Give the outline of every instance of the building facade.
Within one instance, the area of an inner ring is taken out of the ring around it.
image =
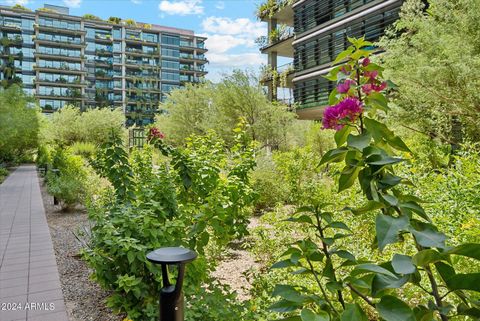
[[[268,54],[268,72],[263,79],[264,84],[268,86],[269,97],[276,100],[277,86],[284,86],[292,90],[292,94],[296,107],[296,111],[300,119],[320,119],[323,108],[327,105],[329,92],[333,89],[334,84],[323,77],[330,69],[335,57],[349,46],[347,37],[362,37],[373,42],[378,40],[384,33],[386,28],[397,19],[403,0],[302,0],[296,1],[288,0],[270,1],[259,9],[259,17],[268,24],[269,35],[266,45],[261,48],[262,53]],[[284,59],[290,59],[289,63],[281,65],[277,64],[280,56]],[[273,81],[275,76],[279,77],[282,81]]]
[[[48,5],[43,8],[35,11],[14,7],[0,6],[0,49],[1,61],[0,84],[5,86],[11,83],[22,83],[25,91],[38,99],[40,106],[45,113],[52,112],[68,104],[77,106],[83,110],[88,108],[112,106],[122,108],[127,116],[127,125],[143,125],[152,121],[154,114],[159,110],[159,104],[171,90],[182,86],[186,83],[200,83],[207,73],[205,69],[206,59],[205,37],[196,36],[193,31],[112,18],[108,22],[91,15],[80,17],[69,15],[68,8]]]

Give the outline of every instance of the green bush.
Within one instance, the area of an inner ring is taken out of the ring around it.
[[[149,251],[164,246],[184,246],[197,250],[199,258],[188,265],[185,283],[187,314],[188,321],[237,319],[247,311],[223,288],[215,285],[208,275],[217,262],[213,253],[224,248],[229,241],[245,234],[254,195],[247,176],[254,166],[253,148],[240,143],[241,139],[227,152],[224,142],[212,134],[200,137],[195,136],[187,139],[185,149],[176,149],[166,145],[160,140],[154,141],[154,145],[160,149],[164,156],[162,163],[152,167],[152,146],[147,145],[141,150],[135,150],[129,157],[118,136],[100,149],[93,165],[101,175],[109,180],[113,188],[106,191],[104,196],[89,205],[89,216],[93,223],[88,247],[83,255],[93,270],[93,278],[112,293],[107,304],[118,312],[123,312],[134,321],[152,321],[158,319],[158,296],[161,286],[161,272],[158,267],[146,261],[146,255]]]
[[[79,156],[72,155],[62,149],[59,148],[54,151],[52,158],[52,167],[48,172],[46,177],[47,185],[47,189],[50,194],[62,202],[62,209],[67,209],[76,204],[83,204],[86,197],[86,187],[87,173],[83,159]],[[56,172],[52,171],[51,169],[57,169],[60,171]]]
[[[7,169],[5,168],[0,166],[0,183],[2,183],[8,175],[9,173]]]
[[[23,91],[20,87],[13,85],[7,89],[0,92],[0,162],[20,163],[23,161],[31,161],[30,157],[32,153],[38,145],[38,134],[39,130],[38,111],[36,108],[32,108],[33,101]]]
[[[82,156],[83,158],[88,159],[92,158],[95,154],[96,152],[96,148],[94,144],[85,142],[75,142],[69,147],[69,151],[74,155]]]

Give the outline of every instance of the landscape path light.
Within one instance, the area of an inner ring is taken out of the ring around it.
[[[189,249],[178,247],[166,247],[164,248],[160,248],[147,254],[147,259],[154,264],[160,264],[162,269],[162,274],[163,286],[160,292],[160,321],[184,321],[184,301],[182,288],[185,272],[185,265],[190,262],[196,259],[197,253]],[[178,274],[175,284],[171,284],[169,279],[167,266],[176,265],[178,270]]]

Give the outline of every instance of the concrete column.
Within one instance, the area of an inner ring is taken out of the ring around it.
[[[126,68],[125,64],[126,56],[125,54],[126,50],[126,41],[125,43],[126,35],[126,28],[122,26],[121,31],[122,42],[121,43],[121,60],[122,90],[122,104],[123,112],[126,113],[126,78],[125,80],[126,74]]]

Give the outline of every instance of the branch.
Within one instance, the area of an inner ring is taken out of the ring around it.
[[[355,288],[349,283],[347,283],[347,285],[352,291],[353,292],[363,299],[365,302],[374,308],[376,308],[375,304],[366,296],[359,291]]]

